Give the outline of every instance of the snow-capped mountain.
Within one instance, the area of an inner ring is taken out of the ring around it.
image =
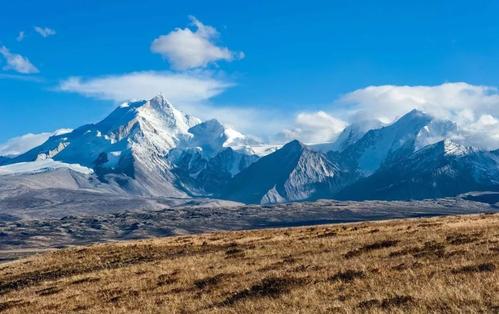
[[[418,133],[416,137],[414,150],[418,150],[428,145],[430,145],[446,139],[453,135],[453,134],[457,132],[457,125],[453,122],[446,120],[432,119],[432,121],[423,127]]]
[[[236,131],[225,128],[215,120],[204,122],[177,109],[162,96],[158,96],[150,100],[123,103],[101,122],[83,126],[69,133],[50,137],[45,143],[7,162],[9,163],[30,162],[49,159],[70,164],[76,164],[93,169],[102,181],[117,183],[130,193],[161,196],[186,197],[191,194],[190,187],[201,184],[190,184],[191,175],[186,183],[186,176],[179,176],[178,168],[185,166],[183,155],[194,152],[206,163],[224,149],[233,145],[241,147],[255,143],[255,142]],[[204,165],[196,165],[193,169],[203,170]],[[192,164],[197,157],[192,157],[188,164]],[[231,164],[230,169],[238,168]],[[193,174],[189,167],[187,173]]]
[[[499,153],[482,151],[473,148],[460,145],[447,139],[437,143],[429,145],[381,169],[372,175],[353,184],[334,196],[341,199],[381,199],[385,200],[435,198],[457,195],[461,193],[472,191],[491,191],[499,189]]]
[[[258,159],[258,155],[252,154],[251,146],[260,144],[257,141],[238,132],[232,129],[226,128],[217,120],[208,120],[194,126],[188,130],[188,136],[184,137],[180,143],[168,153],[168,159],[174,166],[174,172],[181,180],[184,189],[188,190],[192,195],[212,195],[220,192],[228,181],[235,175],[250,164]]]
[[[250,203],[272,203],[288,201],[296,201],[323,197],[339,189],[344,181],[344,175],[337,165],[327,159],[325,155],[311,150],[301,143],[295,140],[285,145],[273,153],[262,158],[238,174],[228,183],[227,188],[222,197],[227,199]]]
[[[384,126],[378,121],[358,121],[347,127],[333,143],[307,146],[295,140],[283,146],[262,143],[225,126],[216,120],[202,121],[177,109],[161,95],[152,99],[124,103],[103,120],[95,124],[85,125],[70,132],[52,136],[44,143],[25,153],[12,158],[0,158],[0,177],[13,182],[29,182],[29,186],[47,186],[48,182],[35,182],[50,178],[56,187],[55,178],[78,178],[78,186],[120,194],[184,198],[201,196],[223,198],[250,203],[272,203],[327,198],[356,199],[417,199],[456,195],[464,192],[490,190],[499,190],[499,152],[490,152],[456,144],[453,140],[459,132],[454,122],[436,119],[420,111],[413,110],[391,124]]]
[[[365,177],[372,174],[381,167],[384,163],[388,163],[401,157],[413,153],[416,149],[416,143],[418,138],[422,137],[422,130],[431,125],[434,120],[432,117],[420,111],[413,110],[402,117],[390,125],[378,129],[374,129],[367,132],[359,139],[346,147],[340,152],[331,151],[328,155],[331,160],[337,160],[344,167],[356,172],[361,177]],[[424,135],[428,138],[433,134],[432,129],[428,128],[428,132]]]
[[[239,148],[249,147],[260,144],[256,140],[242,134],[237,131],[223,126],[219,121],[213,119],[198,124],[188,129],[188,136],[184,137],[181,142],[177,145],[176,149],[179,150],[184,151],[189,148],[198,150],[201,155],[206,158],[210,158],[213,157],[227,147]]]
[[[311,148],[318,151],[326,153],[330,151],[337,152],[341,152],[351,145],[355,143],[365,135],[369,131],[378,129],[383,126],[383,122],[373,119],[375,120],[364,120],[355,122],[346,127],[339,135],[335,141],[331,143],[313,145]]]
[[[407,157],[417,153],[426,156],[424,149],[456,132],[456,126],[451,122],[436,119],[420,111],[413,110],[391,124],[383,127],[379,121],[359,122],[348,127],[341,133],[336,142],[330,144],[326,163],[324,163],[324,155],[319,152],[329,145],[323,145],[319,150],[317,144],[309,148],[297,142],[291,142],[276,152],[261,159],[237,175],[228,184],[229,189],[223,196],[230,199],[246,202],[268,203],[310,199],[319,197],[332,198],[338,197],[359,199],[353,195],[363,189],[360,199],[377,198],[381,190],[373,190],[374,184],[393,183],[390,176],[383,177],[379,174]],[[427,191],[413,197],[422,198],[431,194]],[[406,198],[406,194],[393,195],[393,199]],[[446,150],[449,154],[452,150],[448,144]],[[363,185],[363,182],[370,182],[371,186]],[[467,188],[476,188],[475,184]],[[404,175],[409,177],[409,172]],[[433,156],[427,156],[432,160]],[[420,145],[424,146],[422,151]],[[421,171],[428,168],[423,167]]]

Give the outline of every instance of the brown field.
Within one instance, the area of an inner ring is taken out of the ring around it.
[[[225,232],[128,242],[112,243],[55,251],[0,265],[0,312],[15,313],[66,313],[71,312],[110,313],[323,313],[392,312],[396,313],[447,312],[468,312],[499,313],[499,214],[394,221],[238,232]]]

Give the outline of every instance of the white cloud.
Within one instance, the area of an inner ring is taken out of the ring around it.
[[[0,54],[5,58],[7,65],[3,67],[6,70],[13,70],[19,73],[28,74],[34,73],[38,73],[39,71],[30,61],[28,58],[21,56],[23,55],[13,53],[8,50],[6,46],[0,46]]]
[[[9,139],[4,143],[0,143],[0,156],[16,156],[28,151],[33,148],[42,144],[51,136],[64,134],[73,131],[70,129],[60,129],[54,132],[47,132],[35,134],[31,133]]]
[[[55,35],[56,33],[57,32],[53,29],[46,27],[35,26],[34,29],[35,31],[43,37],[45,38],[51,36]]]
[[[207,74],[194,73],[184,74],[161,72],[135,72],[126,74],[85,79],[74,77],[60,82],[57,89],[61,91],[77,93],[89,97],[120,102],[132,99],[149,99],[161,93],[177,107],[185,112],[205,120],[216,118],[229,127],[265,139],[283,129],[292,118],[283,118],[283,113],[277,110],[265,109],[257,109],[256,106],[248,107],[225,105],[212,105],[209,100],[233,85],[233,83],[213,78]]]
[[[278,136],[277,140],[285,142],[296,139],[308,144],[329,142],[333,141],[346,126],[346,122],[331,115],[323,111],[319,111],[315,112],[301,112],[296,115],[293,127],[284,129]]]
[[[17,37],[16,38],[17,41],[19,42],[23,41],[25,37],[25,33],[24,31],[20,31]]]
[[[245,57],[242,52],[237,53],[233,52],[226,47],[220,47],[216,45],[215,41],[219,34],[215,28],[211,26],[205,25],[195,18],[191,16],[190,18],[192,23],[196,28],[194,31],[189,28],[178,28],[165,35],[161,35],[152,42],[151,47],[152,51],[161,55],[167,59],[174,69],[183,70],[204,67],[211,63],[221,60],[229,61]]]
[[[82,79],[78,77],[72,77],[60,82],[58,89],[62,91],[78,93],[90,97],[107,100],[122,101],[133,99],[149,99],[159,94],[163,94],[171,101],[175,104],[183,104],[196,103],[207,100],[219,94],[232,85],[230,82],[212,77],[207,73],[185,73],[179,74],[175,73],[147,71],[145,72],[137,72],[86,79]]]
[[[342,97],[337,104],[342,107],[334,113],[351,121],[364,118],[377,119],[384,121],[392,121],[413,109],[418,109],[438,118],[453,121],[458,125],[459,133],[454,136],[464,143],[490,149],[499,147],[499,91],[496,87],[472,85],[465,83],[447,83],[442,85],[432,86],[396,86],[392,85],[378,86],[371,86],[351,92]]]

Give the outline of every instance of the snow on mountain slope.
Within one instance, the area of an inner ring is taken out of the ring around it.
[[[174,107],[163,97],[159,96],[147,101],[141,101],[126,103],[120,106],[101,122],[83,126],[67,134],[52,136],[48,141],[26,153],[14,158],[12,162],[31,161],[48,158],[71,163],[78,163],[93,168],[98,157],[102,158],[101,154],[122,151],[133,148],[137,153],[141,150],[164,154],[178,143],[183,136],[188,136],[188,129],[195,125],[201,123],[199,119],[184,114]]]
[[[358,121],[345,129],[335,143],[307,146],[293,140],[284,146],[264,144],[225,126],[216,120],[201,121],[177,109],[161,96],[152,99],[124,103],[103,120],[95,124],[85,125],[68,133],[54,135],[41,145],[13,158],[0,158],[0,174],[14,176],[66,171],[88,177],[90,187],[97,179],[99,187],[111,192],[148,196],[165,196],[179,198],[198,196],[222,197],[249,203],[271,203],[332,197],[338,192],[339,197],[392,198],[418,198],[439,196],[496,186],[499,173],[497,169],[499,154],[495,152],[485,152],[459,145],[449,140],[457,133],[455,123],[435,119],[421,111],[413,110],[388,126],[381,127],[380,121]]]
[[[0,166],[0,175],[6,175],[29,174],[33,174],[52,171],[56,169],[62,168],[66,168],[84,174],[88,175],[94,172],[91,168],[84,167],[78,164],[69,164],[49,159],[44,160],[39,160],[31,162],[25,162],[13,164],[2,166]]]
[[[369,131],[357,141],[353,144],[344,149],[341,153],[330,153],[329,156],[331,160],[339,160],[343,166],[358,172],[360,176],[367,176],[375,172],[382,164],[391,160],[395,160],[400,156],[412,153],[415,149],[415,143],[417,136],[423,127],[427,125],[432,121],[432,117],[420,111],[413,110],[402,117],[391,125]]]
[[[229,147],[236,149],[240,149],[244,152],[242,148],[260,144],[257,141],[238,132],[232,129],[226,128],[218,121],[213,119],[198,124],[188,129],[187,132],[188,136],[184,137],[181,142],[177,145],[176,150],[181,151],[188,149],[196,149],[205,158],[211,158],[226,148]],[[173,151],[171,155],[176,155]]]
[[[276,144],[256,144],[258,145],[254,145],[243,147],[235,147],[236,150],[243,150],[248,154],[256,155],[260,157],[262,157],[270,154],[274,152],[282,147],[282,145]]]
[[[349,146],[355,143],[365,135],[368,131],[373,130],[380,129],[383,125],[382,121],[376,120],[363,120],[355,122],[348,126],[341,132],[336,141],[331,144],[332,145],[322,152],[334,151],[341,152],[345,150]]]
[[[228,184],[226,190],[221,197],[248,203],[264,203],[286,201],[295,201],[325,196],[341,187],[342,174],[339,168],[320,153],[314,152],[301,143],[295,140],[285,145],[280,149],[260,159],[234,177]]]
[[[129,178],[121,178],[120,182],[126,187],[132,188],[132,193],[182,197],[187,195],[179,186],[177,179],[171,172],[172,166],[166,158],[167,153],[183,139],[190,136],[188,130],[202,121],[198,119],[183,113],[177,109],[161,96],[145,101],[128,102],[120,106],[101,122],[83,126],[70,133],[51,137],[43,144],[13,159],[11,163],[40,160],[49,158],[66,163],[77,163],[95,170],[104,181],[107,174],[125,174]],[[128,180],[133,179],[133,183]]]
[[[225,187],[232,178],[258,160],[260,158],[255,155],[251,155],[235,150],[230,147],[226,148],[208,161],[207,162],[205,167],[201,170],[197,176],[198,185],[207,193],[211,195],[218,195]]]
[[[229,174],[229,179],[244,166],[257,159],[250,152],[252,146],[260,143],[232,129],[226,128],[216,120],[202,121],[180,111],[160,95],[151,99],[124,103],[114,110],[110,115],[100,122],[83,126],[69,133],[50,137],[45,143],[7,162],[14,163],[50,159],[66,163],[77,164],[94,169],[102,181],[120,185],[131,193],[138,194],[180,197],[186,197],[190,194],[201,195],[205,193],[206,182],[197,182],[197,177],[202,170],[207,170],[210,160],[228,148],[235,147],[231,158],[225,158],[227,165],[218,165],[224,177]],[[210,165],[211,173],[214,167]]]
[[[457,131],[457,125],[451,121],[436,119],[434,119],[420,130],[416,136],[415,145],[415,150],[418,150],[425,146],[433,144],[441,141],[447,138]]]
[[[396,162],[383,167],[372,175],[355,183],[334,196],[339,199],[372,199],[395,200],[433,198],[455,196],[468,191],[481,191],[485,190],[494,191],[499,190],[499,155],[493,152],[481,151],[475,148],[462,146],[447,139],[425,147]]]

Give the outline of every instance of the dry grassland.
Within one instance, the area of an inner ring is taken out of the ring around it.
[[[74,312],[107,313],[349,313],[365,312],[370,313],[474,312],[499,313],[499,214],[394,221],[238,232],[225,232],[128,242],[112,243],[55,251],[0,265],[0,312],[13,313],[65,313]]]

